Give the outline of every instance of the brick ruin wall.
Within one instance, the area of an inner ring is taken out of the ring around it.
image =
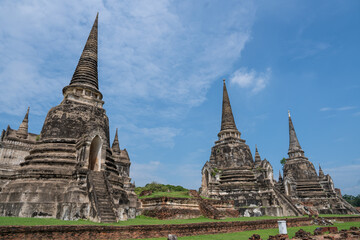
[[[160,219],[183,219],[196,218],[202,216],[203,214],[200,210],[198,201],[194,198],[186,198],[164,197],[159,197],[155,198],[148,198],[140,199],[141,203],[141,211],[143,215]],[[234,205],[233,201],[217,200],[207,200],[222,213],[226,216],[231,217],[237,217],[238,215],[234,215],[234,211],[237,212],[233,207]]]
[[[287,220],[287,227],[295,227],[312,225],[313,218],[301,217],[303,218],[282,219],[230,222],[213,222],[189,224],[155,225],[119,226],[96,226],[92,225],[72,226],[0,226],[0,239],[74,239],[134,239],[145,238],[166,237],[170,234],[174,234],[178,236],[188,236],[226,233],[273,228],[278,228],[278,220]],[[360,222],[360,216],[352,217],[327,217],[326,220],[334,220],[346,222]]]
[[[269,220],[248,221],[228,222],[213,222],[189,224],[154,225],[112,226],[96,226],[92,225],[72,226],[0,226],[0,239],[58,239],[129,239],[151,238],[160,237],[166,237],[170,234],[174,234],[180,237],[183,236],[204,235],[211,234],[227,233],[261,229],[276,228],[278,227],[277,219],[273,219]],[[311,224],[313,218],[295,218],[291,219],[286,219],[288,227],[306,226]]]

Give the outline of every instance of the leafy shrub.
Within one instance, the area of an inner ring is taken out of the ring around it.
[[[138,196],[142,191],[146,190],[150,190],[154,193],[159,192],[176,192],[187,191],[189,190],[181,186],[167,185],[162,184],[155,182],[154,182],[146,184],[144,187],[137,187],[135,188],[135,192]]]

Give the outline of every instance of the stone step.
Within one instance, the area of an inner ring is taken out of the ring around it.
[[[100,186],[106,183],[104,182],[106,181],[101,180],[93,179],[93,184],[96,186]]]
[[[108,204],[112,204],[111,203],[108,199],[105,203],[105,201],[99,202],[99,207],[102,208],[107,209],[111,206]]]
[[[238,178],[232,178],[226,179],[220,178],[220,182],[222,183],[223,182],[256,182],[256,179],[252,179]]]
[[[114,212],[112,211],[110,212],[102,212],[101,214],[102,218],[107,217],[111,217],[116,218]]]
[[[31,160],[27,160],[26,162],[21,163],[21,165],[37,164],[49,164],[49,162],[54,165],[75,165],[77,164],[76,160],[60,159],[35,159]]]
[[[322,190],[324,189],[297,189],[298,192],[326,192]]]
[[[101,221],[101,222],[106,223],[112,223],[116,222],[116,221],[115,217],[114,219],[108,219],[104,220],[106,219],[102,220]]]
[[[76,160],[76,155],[72,153],[62,153],[64,152],[58,153],[54,153],[56,154],[49,152],[45,152],[47,153],[38,153],[29,155],[25,157],[25,160],[38,159],[42,159],[46,158],[49,159],[58,158],[69,159]]]
[[[97,184],[103,184],[105,181],[102,179],[92,178],[94,179],[92,179],[94,184],[96,185]]]
[[[98,207],[102,210],[107,211],[107,210],[112,211],[112,207],[111,209],[110,203],[105,204],[107,205],[101,205]]]
[[[108,194],[107,190],[105,189],[95,189],[97,188],[93,189],[96,191],[98,196],[107,196]]]
[[[98,196],[97,194],[98,201],[99,203],[108,202],[109,202],[109,200],[107,196]]]
[[[222,172],[221,177],[227,177],[240,176],[246,178],[253,178],[255,177],[254,174],[245,174],[241,172],[231,172],[227,173],[223,173]]]
[[[103,221],[106,220],[112,220],[114,223],[116,220],[116,219],[115,215],[102,215],[101,218]]]
[[[94,189],[98,194],[99,195],[103,195],[107,196],[108,194],[108,192],[106,188],[105,189],[103,188],[94,188]]]
[[[254,180],[255,180],[257,179],[253,176],[249,176],[237,175],[222,175],[221,174],[220,179],[228,179],[237,178],[241,178],[247,180],[251,180],[249,181]]]
[[[236,185],[236,186],[240,185],[249,186],[259,186],[255,183],[257,182],[251,181],[244,181],[232,180],[234,181],[230,180],[220,180],[221,185]]]
[[[108,209],[111,203],[108,201],[105,203],[99,203],[99,208],[104,209]]]
[[[105,184],[105,182],[103,181],[98,180],[94,180],[92,181],[95,186],[99,186],[99,187]]]
[[[106,211],[101,211],[101,216],[102,218],[107,217],[111,217],[116,218],[116,217],[113,211],[109,212],[111,211],[105,212]]]
[[[301,198],[315,198],[313,197],[321,198],[325,198],[326,196],[326,194],[314,194],[310,193],[308,194],[304,194],[298,193],[297,196]]]
[[[94,186],[99,187],[103,186],[104,184],[105,186],[105,182],[103,181],[98,181],[94,180],[96,181],[92,181]]]
[[[75,150],[75,146],[74,144],[60,143],[56,143],[56,145],[55,145],[52,143],[38,143],[40,144],[36,144],[34,148],[30,151],[34,151],[36,152],[45,150],[45,151],[49,149],[63,149],[77,151]]]
[[[97,198],[97,207],[100,216],[101,222],[116,222],[116,216],[112,208],[112,200],[109,193],[107,188],[106,185],[105,177],[102,172],[97,172],[93,171],[95,172],[90,172],[89,176],[92,183],[94,187],[94,191]]]
[[[102,188],[98,189],[100,188],[94,188],[94,189],[98,194],[96,195],[100,195],[98,196],[103,195],[107,196],[108,194],[107,190]]]
[[[117,217],[113,216],[108,215],[110,216],[105,215],[107,216],[102,216],[101,218],[102,222],[106,222],[104,221],[109,222],[116,222],[116,218]]]
[[[107,214],[108,215],[114,215],[114,213],[112,209],[107,210],[109,209],[100,209],[101,211],[102,216]]]
[[[74,154],[76,153],[76,149],[72,146],[66,147],[55,147],[52,145],[50,146],[41,146],[41,148],[35,148],[30,151],[31,154],[41,153],[52,152],[56,152],[54,153],[60,152],[65,153],[65,152]]]
[[[98,191],[94,190],[96,191],[96,195],[101,198],[103,197],[107,198],[108,194],[108,192],[104,190],[105,191]]]
[[[298,190],[302,189],[300,190],[306,190],[304,191],[309,190],[318,190],[323,191],[323,188],[319,186],[314,187],[304,186],[297,186],[296,190],[297,189]]]
[[[297,188],[323,188],[319,185],[297,185]]]
[[[98,202],[109,202],[109,200],[107,196],[105,195],[101,195],[100,197],[97,193]]]

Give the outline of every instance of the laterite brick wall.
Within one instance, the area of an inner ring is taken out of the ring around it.
[[[72,226],[0,226],[0,239],[79,239],[83,240],[88,239],[132,239],[156,237],[166,237],[170,234],[175,234],[179,236],[202,235],[209,234],[226,233],[260,229],[277,228],[278,226],[277,219],[267,220],[236,222],[214,222],[206,223],[184,224],[160,225],[119,226],[96,226],[92,225]],[[293,219],[286,219],[288,227],[311,225],[312,218],[295,218]]]

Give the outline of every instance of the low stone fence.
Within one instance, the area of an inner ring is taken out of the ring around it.
[[[186,236],[212,234],[236,232],[251,230],[274,228],[278,227],[277,219],[273,219],[271,220],[243,221],[229,222],[211,222],[205,223],[183,224],[159,225],[113,226],[96,226],[92,225],[70,226],[0,226],[0,239],[83,239],[136,239],[143,238],[166,237],[170,234],[174,234],[178,236]],[[302,226],[311,225],[312,218],[295,218],[291,219],[285,219],[288,227]]]
[[[341,217],[324,217],[324,219],[331,220],[333,220],[345,222],[360,222],[360,215],[355,215],[357,216],[349,216],[345,217],[347,216]]]
[[[278,227],[278,220],[286,220],[288,227],[308,226],[312,224],[312,218],[304,217],[300,218],[296,218],[247,221],[225,222],[212,222],[204,223],[182,224],[160,225],[145,225],[123,226],[101,226],[91,225],[69,226],[0,226],[0,239],[83,239],[136,239],[143,238],[166,237],[170,234],[174,234],[178,236],[187,236],[225,233],[274,228]],[[346,222],[356,221],[360,221],[360,216],[352,217],[326,217],[327,220],[334,220]]]

